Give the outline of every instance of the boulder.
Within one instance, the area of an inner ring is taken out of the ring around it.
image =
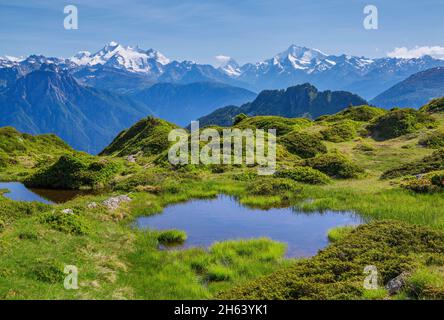
[[[104,201],[103,200],[103,205],[109,209],[110,210],[114,210],[118,208],[122,202],[129,202],[133,199],[130,198],[126,195],[118,195],[120,196],[111,197]]]

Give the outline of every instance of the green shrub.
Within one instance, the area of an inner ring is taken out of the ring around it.
[[[291,179],[298,182],[310,184],[327,184],[331,181],[329,177],[323,173],[317,170],[310,167],[304,167],[300,166],[302,167],[297,167],[276,172],[276,176],[278,177]]]
[[[244,129],[248,128],[255,129],[262,129],[266,131],[270,129],[276,129],[276,136],[281,136],[286,134],[294,130],[297,130],[308,127],[312,125],[312,121],[308,119],[302,118],[287,118],[276,116],[258,116],[254,117],[249,117],[244,119],[236,125],[237,128]]]
[[[371,152],[375,150],[375,149],[371,144],[365,143],[359,143],[352,149],[364,152]]]
[[[433,184],[430,179],[425,178],[415,179],[417,178],[413,178],[408,180],[401,183],[400,186],[405,189],[413,191],[417,193],[434,193],[440,191],[440,188],[436,185]]]
[[[419,145],[430,148],[437,149],[443,147],[444,147],[444,131],[442,130],[440,131],[436,131],[429,134],[425,137],[419,140]]]
[[[442,98],[438,98],[434,99],[424,106],[420,108],[420,111],[430,113],[444,112],[444,97],[440,97]]]
[[[315,156],[319,154],[326,153],[327,149],[319,137],[305,133],[299,132],[292,132],[282,137],[279,141],[290,153],[297,155],[303,158],[310,158]]]
[[[64,189],[78,189],[82,187],[98,188],[103,186],[121,169],[121,165],[114,160],[106,159],[101,159],[89,156],[77,155],[79,156],[68,155],[64,155],[54,164],[37,172],[24,180],[24,184],[29,187],[51,188]]]
[[[293,181],[289,179],[277,178],[263,178],[261,179],[257,179],[251,182],[248,187],[249,193],[257,195],[273,195],[277,194],[279,195],[285,192],[289,192],[293,193],[301,191],[301,187]]]
[[[157,239],[161,244],[165,245],[185,242],[187,238],[187,235],[185,231],[178,230],[174,229],[170,230],[167,230],[159,232]]]
[[[264,300],[277,299],[281,300],[302,299],[363,299],[366,295],[362,284],[365,277],[363,271],[366,265],[376,265],[381,286],[404,272],[410,272],[416,267],[418,257],[427,254],[434,254],[441,255],[444,251],[444,233],[425,227],[410,224],[398,221],[374,221],[367,224],[361,225],[349,233],[347,237],[332,244],[310,259],[302,260],[290,267],[279,270],[271,274],[243,284],[217,296],[222,299],[253,299]]]
[[[248,116],[243,113],[236,115],[233,120],[233,126],[238,124],[239,123],[243,120],[247,118]]]
[[[306,159],[304,163],[305,165],[313,168],[322,172],[331,177],[336,178],[344,179],[351,178],[356,178],[359,174],[365,171],[350,160],[344,156],[338,153],[327,153],[329,154],[320,155],[314,158]]]
[[[64,270],[64,265],[61,263],[51,259],[47,259],[43,260],[39,260],[35,262],[31,269],[31,276],[35,279],[40,281],[54,284],[55,283],[59,283],[62,285],[65,277]]]
[[[38,221],[43,224],[47,225],[51,228],[55,230],[74,235],[84,235],[88,233],[91,228],[89,224],[84,217],[80,216],[76,214],[71,214],[53,211],[42,214],[38,217]]]
[[[444,170],[444,147],[434,152],[432,155],[424,157],[424,158],[418,161],[411,162],[389,170],[383,173],[381,177],[383,179],[390,179],[409,175],[413,175],[422,174],[434,171]]]
[[[420,268],[413,273],[406,281],[406,290],[409,296],[418,299],[437,299],[441,300],[444,299],[444,274],[438,271],[431,268]]]
[[[366,122],[371,120],[386,113],[387,111],[383,109],[366,105],[362,105],[364,106],[349,107],[333,115],[327,115],[319,117],[316,121],[325,121],[332,122],[344,120],[346,119],[356,121]]]
[[[444,174],[436,174],[438,175],[434,175],[431,179],[431,183],[436,186],[443,188],[444,188]]]
[[[321,135],[322,135],[324,140],[335,142],[340,142],[349,141],[355,138],[357,134],[356,128],[356,124],[354,122],[347,120],[349,121],[344,121],[335,123],[328,128],[321,131]]]
[[[412,109],[394,109],[389,112],[375,119],[367,128],[374,139],[383,140],[394,138],[417,131],[419,129],[425,127],[431,128],[436,126],[436,122],[428,114]]]

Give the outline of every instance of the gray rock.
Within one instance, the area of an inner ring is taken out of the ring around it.
[[[385,287],[388,291],[389,294],[392,295],[399,293],[404,286],[406,282],[407,276],[408,278],[408,273],[404,272],[389,281],[388,282]]]
[[[114,210],[118,208],[122,202],[129,202],[133,199],[130,198],[126,195],[118,195],[120,196],[112,197],[110,198],[104,201],[103,200],[103,205],[109,209],[110,210]]]
[[[126,160],[131,163],[135,163],[136,161],[136,156],[134,155],[131,155],[127,156]]]
[[[98,207],[98,204],[96,202],[92,202],[88,204],[87,207],[89,209],[94,209]]]
[[[74,211],[71,209],[68,208],[61,211],[61,212],[65,214],[74,214]]]

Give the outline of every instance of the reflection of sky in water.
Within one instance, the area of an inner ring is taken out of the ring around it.
[[[327,231],[331,228],[344,225],[356,225],[363,221],[353,213],[344,213],[328,211],[322,212],[306,213],[289,208],[283,208],[266,210],[251,209],[241,205],[235,200],[227,196],[220,196],[214,200],[195,200],[180,204],[172,205],[165,208],[162,214],[146,217],[142,217],[137,220],[137,225],[142,228],[161,229],[177,229],[187,231],[188,238],[184,245],[185,247],[198,246],[209,246],[216,241],[265,237],[287,243],[288,247],[287,256],[291,257],[302,256],[311,256],[328,244]]]
[[[36,201],[48,204],[53,203],[30,190],[25,187],[22,183],[16,182],[7,182],[1,183],[0,181],[0,189],[8,189],[9,191],[3,195],[10,199],[18,201]]]

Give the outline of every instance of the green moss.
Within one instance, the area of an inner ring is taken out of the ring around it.
[[[444,233],[421,227],[393,221],[381,221],[359,226],[341,241],[335,242],[311,259],[302,261],[288,268],[276,272],[269,276],[260,278],[223,293],[218,296],[223,299],[360,299],[367,297],[363,287],[365,275],[363,271],[366,265],[376,265],[378,272],[378,276],[381,286],[405,271],[409,271],[415,267],[421,254],[430,253],[442,254],[444,250]]]
[[[437,124],[430,116],[423,112],[412,109],[394,109],[389,112],[373,120],[368,129],[373,138],[380,140],[384,140],[394,138],[417,131],[419,129],[425,127],[431,128],[436,126]]]
[[[159,232],[157,239],[160,243],[165,245],[184,242],[187,238],[187,236],[186,232],[179,230],[173,229],[171,230],[167,230]]]
[[[310,158],[315,156],[319,154],[326,153],[327,149],[318,136],[306,133],[300,132],[292,132],[279,139],[279,143],[283,145],[290,153],[294,154],[303,158]]]
[[[52,165],[37,172],[24,180],[25,185],[29,187],[49,188],[70,189],[79,189],[83,187],[94,188],[100,188],[105,186],[111,179],[123,167],[116,160],[103,158],[97,158],[90,156],[80,154],[76,155],[65,155],[59,158],[57,162]]]
[[[355,138],[357,134],[357,125],[353,121],[347,120],[332,124],[327,129],[321,130],[321,134],[324,140],[335,142],[340,142],[349,141]]]
[[[392,169],[385,171],[381,177],[383,179],[390,179],[409,175],[413,175],[422,174],[434,171],[444,170],[444,148],[436,151],[431,155],[427,156],[420,160],[411,162]]]
[[[282,170],[278,171],[275,175],[282,178],[288,178],[298,182],[317,185],[326,184],[330,183],[330,178],[325,174],[317,170],[310,167],[295,167],[291,169]]]
[[[365,171],[357,165],[353,163],[350,159],[341,154],[336,152],[320,155],[314,158],[306,159],[304,163],[305,165],[313,168],[322,172],[331,177],[336,178],[344,179],[351,178],[355,178]]]

